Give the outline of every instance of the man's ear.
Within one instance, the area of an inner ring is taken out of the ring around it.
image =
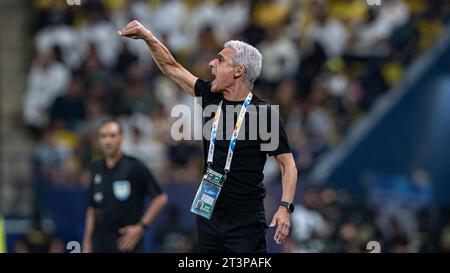
[[[238,78],[244,75],[245,71],[245,68],[242,66],[237,66],[233,69],[235,70],[234,73],[234,78]]]

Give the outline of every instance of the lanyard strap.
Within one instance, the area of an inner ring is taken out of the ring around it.
[[[243,104],[234,129],[230,142],[224,170],[225,170],[225,175],[230,169],[231,163],[235,146],[244,117],[253,95],[252,95],[251,91],[245,100]],[[217,129],[221,114],[222,110],[222,106],[223,100],[219,104],[214,119],[212,126],[211,133],[211,139],[209,147],[207,163],[212,165],[215,146]]]

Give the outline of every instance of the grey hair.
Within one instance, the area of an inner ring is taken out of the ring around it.
[[[245,68],[244,82],[248,87],[249,89],[253,89],[253,85],[255,80],[259,77],[262,67],[262,54],[256,48],[251,45],[241,41],[235,40],[231,40],[224,43],[224,48],[232,48],[235,50],[235,54],[233,58],[234,65],[241,65]]]

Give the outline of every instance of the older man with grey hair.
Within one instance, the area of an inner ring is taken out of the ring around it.
[[[297,172],[286,134],[278,119],[278,112],[270,110],[267,115],[278,123],[271,137],[277,139],[277,145],[270,150],[261,149],[268,139],[261,136],[259,129],[256,138],[251,138],[250,114],[256,113],[258,120],[265,118],[260,109],[271,109],[270,105],[252,93],[254,81],[259,77],[262,66],[262,56],[256,48],[241,41],[228,41],[214,59],[208,63],[215,78],[210,83],[197,78],[177,62],[169,51],[150,31],[137,21],[133,21],[119,31],[119,35],[145,41],[155,62],[163,73],[178,84],[183,90],[200,99],[203,109],[212,106],[216,107],[215,114],[204,117],[204,124],[211,123],[211,139],[203,138],[204,154],[205,158],[204,175],[190,210],[197,215],[197,232],[199,252],[258,253],[267,252],[266,241],[266,221],[263,201],[265,194],[263,169],[268,156],[274,156],[280,167],[282,175],[282,197],[270,226],[276,228],[274,239],[278,244],[284,243],[289,231],[297,178]],[[231,116],[235,126],[225,121],[227,116]],[[230,111],[228,106],[241,108],[237,116],[233,107]],[[266,127],[272,128],[273,122],[267,122]],[[242,135],[238,135],[243,124]]]

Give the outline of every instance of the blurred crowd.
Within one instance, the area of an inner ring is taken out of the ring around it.
[[[33,4],[33,33],[34,53],[23,102],[23,117],[31,136],[37,142],[34,157],[36,183],[57,185],[86,186],[89,182],[88,167],[91,161],[100,155],[95,132],[99,124],[105,117],[115,116],[123,123],[126,136],[124,151],[141,159],[148,164],[161,184],[195,184],[200,179],[203,160],[200,141],[174,141],[170,134],[174,118],[170,116],[173,106],[182,104],[194,108],[194,100],[159,72],[143,42],[119,37],[117,30],[136,18],[152,31],[169,49],[178,61],[199,78],[211,79],[208,63],[220,51],[225,41],[232,39],[243,40],[257,47],[264,56],[261,78],[255,83],[255,93],[271,103],[279,106],[301,178],[305,177],[319,159],[342,141],[348,131],[373,105],[377,99],[397,84],[410,64],[434,44],[449,20],[450,2],[443,0],[382,0],[382,6],[369,6],[364,0],[263,0],[257,1],[165,0],[127,0],[83,1],[81,6],[69,7],[64,0],[35,0]],[[317,232],[332,235],[328,223],[336,224],[336,214],[351,215],[339,205],[324,203],[309,205],[305,198],[304,209],[324,228]],[[372,225],[373,218],[364,215],[367,219],[345,219],[333,234],[342,240],[359,235],[378,234]],[[279,184],[278,170],[269,164],[265,176]],[[312,248],[323,250],[324,238],[312,242]],[[335,251],[351,251],[357,249],[358,245],[349,244]],[[326,199],[340,194],[324,191],[319,194]]]
[[[450,252],[450,209],[438,208],[432,208],[425,206],[414,209],[409,206],[395,211],[403,216],[390,213],[394,211],[392,207],[388,213],[386,208],[373,205],[367,205],[367,201],[354,198],[346,191],[324,187],[308,187],[301,195],[301,204],[297,205],[292,217],[292,228],[289,240],[284,248],[284,252],[311,253],[329,252],[336,253],[367,253],[375,250],[368,243],[373,241],[380,246],[376,251],[386,253],[407,253]],[[414,204],[416,200],[411,200],[410,204]]]

